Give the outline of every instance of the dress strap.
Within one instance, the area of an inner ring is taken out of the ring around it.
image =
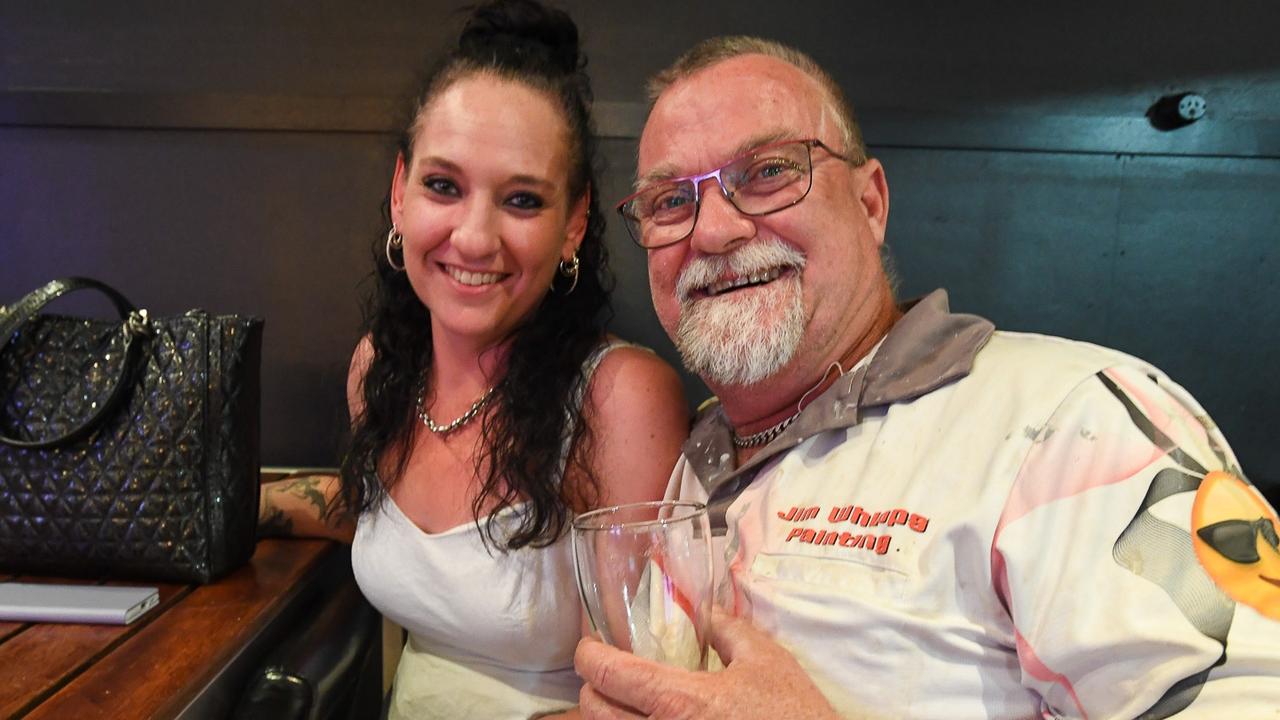
[[[596,370],[605,357],[616,348],[631,347],[641,348],[642,347],[621,339],[612,339],[605,342],[592,351],[583,364],[581,380],[574,392],[574,405],[579,414],[592,378]]]

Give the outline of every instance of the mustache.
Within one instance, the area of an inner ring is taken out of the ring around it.
[[[683,303],[688,301],[693,291],[708,287],[730,273],[739,277],[760,274],[776,268],[787,268],[804,269],[807,260],[802,253],[774,238],[745,244],[729,254],[698,257],[688,264],[681,272],[677,280],[676,290],[679,301]]]

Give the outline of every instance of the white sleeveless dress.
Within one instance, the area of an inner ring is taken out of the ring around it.
[[[426,533],[411,521],[390,497],[359,517],[351,552],[355,578],[370,604],[410,633],[394,679],[389,718],[406,720],[475,718],[524,720],[532,714],[566,709],[576,705],[581,681],[573,670],[573,654],[581,632],[580,609],[568,532],[548,547],[508,551],[485,547],[475,523],[470,521],[438,533]],[[613,349],[627,344],[614,341],[593,352],[584,365],[584,383],[576,392],[579,408],[587,385],[600,360]],[[495,513],[495,534],[500,538],[516,526],[523,504]],[[561,473],[568,446],[562,450]]]

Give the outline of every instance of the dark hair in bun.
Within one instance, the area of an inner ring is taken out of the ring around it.
[[[476,456],[476,474],[482,485],[471,507],[476,520],[527,500],[520,512],[521,523],[508,537],[496,538],[491,521],[485,525],[487,539],[509,549],[550,544],[565,532],[569,506],[580,508],[596,500],[598,485],[590,473],[592,442],[589,420],[573,421],[581,415],[575,391],[582,379],[582,364],[604,338],[604,326],[612,316],[608,295],[612,282],[603,241],[604,221],[597,202],[596,142],[590,112],[592,93],[579,48],[577,27],[566,13],[531,0],[495,0],[473,8],[455,47],[432,69],[414,98],[411,116],[397,142],[407,168],[412,165],[414,141],[423,112],[452,85],[473,76],[487,75],[524,85],[543,93],[557,108],[566,125],[570,204],[588,195],[588,225],[579,252],[579,280],[572,292],[563,293],[563,277],[512,335],[506,371],[481,421],[482,449]],[[366,330],[374,352],[362,383],[363,414],[353,419],[351,443],[342,463],[343,498],[348,508],[361,513],[374,505],[403,477],[414,434],[420,431],[415,406],[421,379],[428,376],[432,359],[430,314],[411,288],[405,273],[390,268],[384,256],[385,231],[376,241],[374,282],[366,307]],[[585,479],[586,485],[562,486],[561,451],[566,434],[572,434],[572,450],[562,474]]]
[[[572,74],[580,69],[577,27],[566,13],[525,0],[484,5],[475,10],[459,38],[457,53],[480,64],[491,64],[514,71],[531,70],[545,66],[545,73]]]
[[[399,148],[407,163],[412,159],[413,142],[420,116],[433,100],[459,80],[477,74],[489,74],[543,91],[557,104],[569,130],[571,160],[569,186],[575,200],[593,184],[596,152],[590,109],[593,98],[590,82],[585,72],[586,60],[580,53],[577,27],[567,13],[533,0],[494,0],[475,7],[461,32],[456,46],[433,67],[416,95],[409,121],[399,141]]]

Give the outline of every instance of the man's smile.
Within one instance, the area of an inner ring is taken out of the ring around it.
[[[779,278],[790,278],[796,276],[796,267],[788,265],[784,265],[748,275],[732,275],[715,282],[708,286],[695,288],[689,292],[689,300],[704,300],[710,297],[716,297],[755,287],[763,287]]]
[[[782,276],[794,274],[794,268],[788,267],[776,267],[771,269],[749,275],[729,277],[718,281],[706,287],[694,290],[691,294],[694,299],[709,297],[713,297],[745,288],[764,285],[772,282]]]

